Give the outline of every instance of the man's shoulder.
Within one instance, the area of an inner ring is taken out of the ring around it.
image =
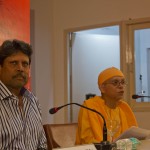
[[[128,103],[124,100],[120,100],[119,103],[119,107],[124,108],[125,108],[128,109],[126,108],[130,109],[130,107]]]
[[[128,105],[128,103],[123,99],[122,98],[119,102],[120,105]]]
[[[12,94],[9,90],[5,85],[6,84],[2,84],[4,83],[0,80],[0,100],[5,99],[12,96]]]
[[[31,102],[37,102],[38,100],[34,93],[25,88],[24,87],[24,91],[23,96],[27,98],[28,100],[29,98]]]
[[[88,105],[97,105],[98,103],[102,105],[104,102],[101,98],[100,96],[95,96],[89,99],[84,101],[84,103],[86,103]]]

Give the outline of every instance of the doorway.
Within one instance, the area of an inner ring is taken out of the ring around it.
[[[98,76],[101,71],[108,67],[112,67],[113,66],[119,68],[120,68],[120,38],[119,25],[113,25],[115,26],[111,26],[99,28],[80,31],[69,33],[70,36],[71,46],[69,46],[69,70],[68,76],[69,78],[69,87],[68,96],[69,102],[82,104],[88,94],[95,95],[100,95],[100,92],[98,88],[97,81]],[[77,122],[78,112],[80,108],[76,106],[71,106],[70,109],[70,113],[67,114],[69,114],[70,122]]]

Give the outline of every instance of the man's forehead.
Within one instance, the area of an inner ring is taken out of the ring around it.
[[[21,52],[17,52],[19,53],[15,53],[7,57],[5,60],[19,60],[17,61],[24,60],[29,61],[29,59],[27,55]]]
[[[122,80],[126,78],[119,76],[115,76],[109,79],[107,80]]]

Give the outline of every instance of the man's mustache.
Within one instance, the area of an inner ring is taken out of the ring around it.
[[[22,77],[25,81],[27,79],[26,75],[21,74],[23,73],[19,73],[13,76],[13,78],[15,78]]]

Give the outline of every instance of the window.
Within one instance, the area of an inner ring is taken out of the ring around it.
[[[134,111],[150,111],[150,98],[145,97],[134,99],[131,97],[135,94],[141,96],[150,96],[150,66],[149,68],[150,60],[150,18],[145,19],[131,20],[128,21],[118,22],[118,24],[111,26],[100,27],[94,30],[85,31],[77,32],[85,29],[75,30],[68,33],[71,35],[71,41],[67,42],[72,44],[68,49],[69,62],[68,76],[68,96],[69,102],[76,102],[81,104],[85,99],[85,95],[89,93],[100,95],[99,90],[97,87],[97,78],[100,71],[112,65],[121,69],[125,75],[127,82],[126,90],[124,98],[128,103]],[[79,108],[71,107],[69,111],[69,117],[71,121],[76,122]],[[94,28],[93,26],[88,28]],[[98,45],[95,45],[97,41]],[[107,53],[107,55],[104,54]]]
[[[125,34],[124,39],[126,41],[122,41],[123,45],[123,49],[125,56],[124,61],[123,59],[123,64],[129,84],[128,83],[126,98],[129,99],[128,101],[131,106],[135,110],[145,111],[149,111],[150,109],[150,100],[149,96],[150,92],[150,80],[149,82],[150,76],[150,66],[149,68],[150,60],[150,19],[144,19],[140,20],[134,20],[123,23],[123,34]],[[138,95],[136,100],[131,100],[131,98],[133,94],[134,94]],[[139,97],[141,96],[146,96],[144,97]]]

